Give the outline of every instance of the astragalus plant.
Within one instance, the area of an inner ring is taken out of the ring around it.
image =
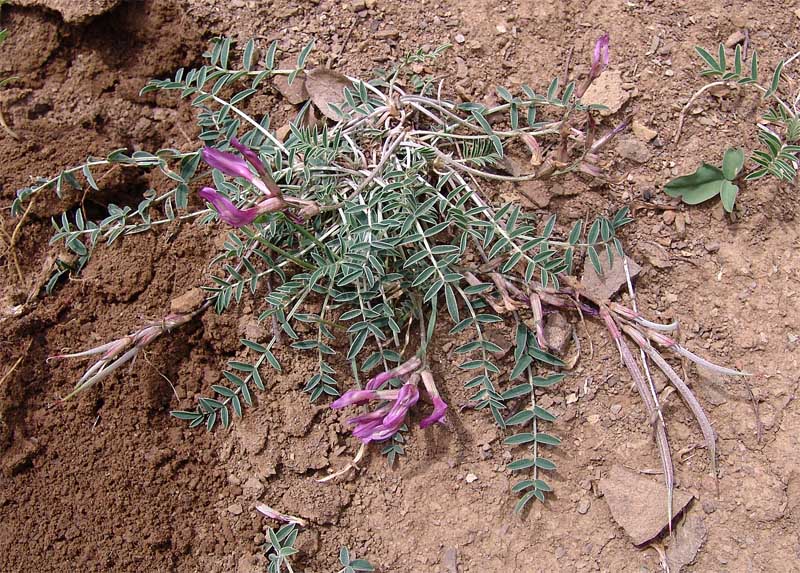
[[[466,405],[489,413],[498,425],[523,428],[505,441],[528,451],[508,466],[527,475],[513,489],[521,494],[518,509],[552,489],[540,473],[556,467],[542,452],[560,441],[540,428],[556,417],[536,402],[542,391],[562,379],[564,363],[550,352],[542,330],[546,308],[575,309],[604,320],[634,373],[622,332],[647,352],[694,405],[668,365],[663,366],[649,340],[691,356],[632,309],[588,296],[572,275],[584,258],[601,273],[603,257],[611,261],[624,253],[617,233],[629,220],[625,206],[612,214],[558,229],[555,215],[537,218],[514,203],[497,204],[485,185],[565,176],[600,177],[599,152],[627,123],[601,128],[592,105],[580,99],[609,63],[609,38],[605,35],[596,43],[588,77],[564,85],[555,78],[542,93],[524,84],[518,94],[498,87],[501,103],[493,107],[447,100],[445,83],[412,76],[408,66],[439,55],[417,52],[367,82],[324,69],[306,70],[311,45],[305,48],[292,69],[277,69],[275,43],[258,59],[254,41],[245,44],[241,65],[232,64],[230,39],[216,39],[200,69],[180,70],[171,78],[151,81],[142,91],[172,90],[197,110],[200,143],[190,151],[163,149],[154,154],[117,150],[20,191],[15,210],[47,188],[63,194],[68,186],[99,188],[92,172],[107,165],[162,170],[174,183],[174,189],[149,192],[137,207],[110,205],[107,218],[91,222],[79,208],[54,221],[56,241],[63,241],[76,257],[71,267],[59,266],[47,288],[55,288],[62,275],[79,272],[96,250],[110,248],[119,238],[187,223],[232,227],[223,249],[211,260],[225,271],[208,277],[205,300],[190,312],[169,315],[119,339],[87,351],[61,354],[55,358],[97,357],[68,398],[96,384],[133,359],[146,344],[209,309],[222,314],[249,295],[259,301],[259,317],[273,332],[266,340],[241,340],[245,348],[193,409],[171,412],[192,427],[227,427],[254,402],[253,389],[262,390],[282,370],[274,352],[277,345],[287,345],[316,364],[304,387],[313,401],[330,400],[333,408],[371,407],[346,420],[361,443],[382,442],[390,459],[401,453],[413,421],[438,428],[453,410],[429,360],[429,349],[443,336],[460,341],[454,351],[471,397]],[[282,140],[272,128],[269,113],[248,111],[248,98],[269,86],[267,80],[278,74],[305,83],[310,96]],[[504,326],[515,343],[510,375],[499,365],[501,348],[487,336],[488,325]],[[510,174],[502,168],[505,153],[512,148],[530,158],[527,174]],[[651,416],[659,410],[654,389],[639,377],[636,382]],[[666,440],[662,424],[657,434],[663,452]]]

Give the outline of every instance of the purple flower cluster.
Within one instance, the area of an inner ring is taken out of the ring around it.
[[[422,380],[433,402],[434,412],[420,422],[420,427],[425,428],[435,423],[444,421],[447,405],[441,398],[433,382],[433,377],[428,369],[416,372],[422,365],[420,360],[415,357],[394,369],[379,374],[368,381],[364,390],[350,390],[331,404],[331,408],[338,409],[349,406],[365,404],[371,401],[380,401],[384,402],[376,410],[347,419],[347,423],[353,427],[353,435],[364,443],[385,441],[394,436],[404,423],[408,412],[419,400],[418,381]],[[406,381],[399,390],[379,390],[385,383],[394,378],[399,378]]]
[[[244,209],[238,208],[232,201],[212,187],[203,187],[199,193],[200,197],[212,204],[217,211],[221,220],[237,228],[250,224],[260,215],[266,213],[286,210],[288,206],[282,195],[278,186],[270,176],[261,160],[255,152],[240,142],[237,138],[233,137],[230,144],[242,154],[243,158],[231,153],[208,147],[204,148],[201,153],[203,160],[210,166],[229,176],[243,178],[249,182],[267,197],[252,207]],[[254,174],[250,166],[256,170]]]

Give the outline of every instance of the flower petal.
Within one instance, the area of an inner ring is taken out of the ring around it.
[[[338,409],[353,405],[362,404],[374,399],[378,398],[378,393],[372,390],[349,390],[336,400],[329,406],[333,409]]]
[[[265,168],[257,153],[256,153],[250,148],[242,144],[236,137],[232,137],[230,141],[231,145],[239,151],[242,155],[256,170],[263,178],[267,175]]]
[[[236,207],[234,203],[215,189],[210,187],[204,187],[198,193],[201,198],[212,204],[217,211],[220,219],[225,222],[235,227],[241,227],[252,223],[262,210],[255,207],[243,210]]]
[[[241,177],[252,182],[255,177],[248,167],[245,160],[233,154],[215,148],[205,147],[201,153],[203,160],[211,167],[217,169],[227,175],[233,177]]]
[[[431,415],[423,419],[420,423],[420,428],[424,429],[438,422],[444,422],[445,415],[448,407],[447,404],[439,397],[437,396],[433,398],[434,411]]]

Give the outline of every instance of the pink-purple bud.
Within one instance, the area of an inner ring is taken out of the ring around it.
[[[581,98],[594,80],[598,78],[607,67],[610,60],[610,37],[607,32],[596,41],[593,52],[589,72],[585,80],[581,84],[576,87],[575,93],[576,97]]]
[[[421,360],[415,356],[391,370],[378,374],[367,382],[366,387],[368,389],[377,389],[392,378],[404,378],[419,368],[421,364]]]
[[[349,390],[330,405],[331,408],[338,409],[353,405],[357,405],[365,403],[378,398],[379,397],[378,392],[371,390]]]
[[[367,390],[376,390],[389,380],[394,377],[393,371],[389,371],[383,372],[368,380],[365,386]]]
[[[373,422],[382,420],[385,415],[390,411],[391,406],[388,404],[374,411],[359,415],[348,419],[347,422],[350,425],[357,426]]]
[[[247,165],[245,160],[233,154],[215,148],[205,147],[201,153],[203,160],[211,167],[217,169],[227,175],[233,177],[241,177],[251,182],[256,178]]]
[[[594,78],[599,77],[600,74],[608,67],[610,55],[610,37],[608,33],[606,33],[598,39],[595,45],[591,64],[590,75]]]

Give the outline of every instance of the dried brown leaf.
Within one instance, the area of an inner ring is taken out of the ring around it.
[[[344,104],[345,100],[343,92],[345,88],[350,88],[352,84],[345,76],[335,71],[324,68],[317,68],[306,73],[305,86],[313,102],[321,112],[325,116],[335,121],[342,119],[329,104],[333,104],[341,108]]]

